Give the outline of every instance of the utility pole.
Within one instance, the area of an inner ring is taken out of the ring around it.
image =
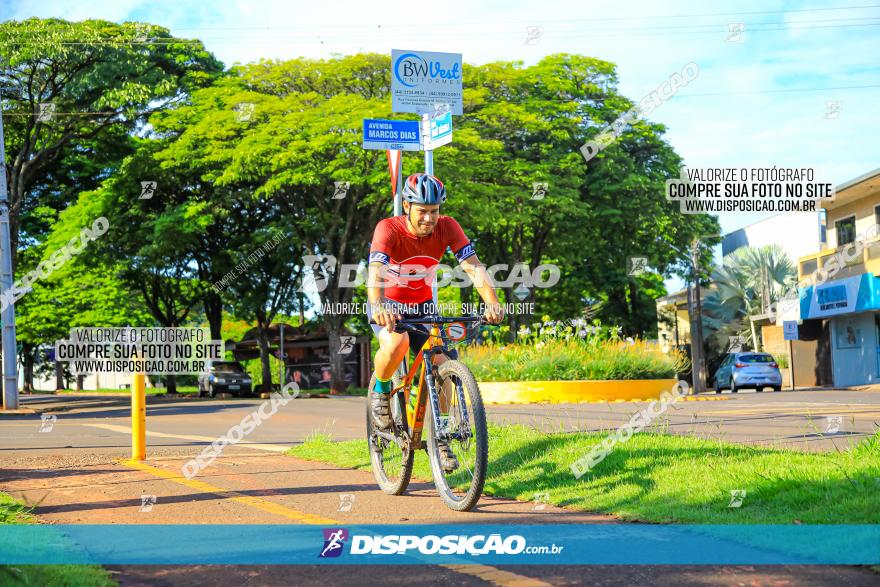
[[[18,386],[16,364],[17,347],[16,340],[14,303],[12,304],[14,275],[13,275],[8,195],[7,190],[7,174],[2,114],[2,99],[0,99],[0,290],[0,295],[10,301],[0,314],[2,325],[3,400],[3,410],[14,410],[19,408]]]
[[[279,358],[281,362],[279,381],[279,389],[282,389],[286,382],[286,357],[284,345],[284,323],[279,323]]]
[[[699,269],[700,247],[700,238],[695,238],[692,244],[691,257],[694,285],[694,315],[694,333],[692,333],[692,366],[694,394],[704,393],[706,389],[705,376],[705,363],[703,342],[701,292]]]

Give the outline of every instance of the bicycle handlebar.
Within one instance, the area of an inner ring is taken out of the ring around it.
[[[488,326],[497,326],[499,325],[487,323],[484,316],[470,316],[448,317],[438,316],[427,316],[415,318],[406,318],[396,321],[394,331],[396,332],[413,331],[417,330],[413,326],[426,324],[433,325],[446,324],[460,322],[466,322],[484,324]],[[370,324],[376,324],[374,320],[370,320]]]
[[[449,317],[438,316],[427,316],[416,318],[404,318],[396,322],[406,324],[442,324],[458,322],[482,322],[486,319],[482,316],[471,316]]]

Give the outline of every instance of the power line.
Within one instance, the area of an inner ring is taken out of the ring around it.
[[[674,35],[678,36],[699,35],[722,35],[729,31],[721,25],[710,25],[716,27],[714,30],[665,30],[657,31],[638,29],[622,29],[617,33],[611,28],[612,34],[600,30],[592,31],[565,30],[560,32],[573,34],[550,35],[545,32],[542,36],[563,39],[588,37],[595,38],[608,38]],[[194,40],[117,41],[92,41],[88,42],[62,41],[55,44],[65,46],[133,46],[205,45],[209,43],[215,45],[246,43],[254,43],[255,37],[238,37],[206,38]],[[880,27],[880,22],[809,26],[788,26],[795,23],[762,23],[747,25],[742,32],[746,34],[766,32],[799,31],[861,27]],[[275,43],[282,42],[291,46],[312,45],[325,43],[360,42],[375,40],[376,36],[354,36],[348,35],[323,37],[319,35],[311,40],[293,40],[288,37],[259,37],[259,41],[265,43]],[[524,31],[494,31],[489,32],[459,33],[456,38],[469,38],[480,39],[502,36],[510,37],[523,35]],[[432,38],[421,33],[409,35],[389,36],[382,37],[384,41],[406,39],[423,40]],[[24,40],[22,41],[7,41],[8,45],[37,45],[40,41]],[[880,20],[880,17],[873,17],[869,20]]]
[[[666,15],[638,16],[548,20],[536,19],[528,21],[508,21],[503,24],[521,24],[532,25],[550,23],[561,23],[658,20],[663,19],[780,14],[809,13],[880,8],[880,4],[838,7],[782,10],[727,12]],[[305,30],[312,31],[326,29],[333,31],[342,31],[352,29],[371,29],[383,33],[389,29],[404,28],[408,31],[413,29],[411,24],[379,25],[320,25],[249,27],[176,27],[175,30],[190,31],[256,30],[263,31],[292,31]],[[123,45],[191,43],[198,43],[202,40],[174,39],[165,40],[139,41],[121,41],[63,42],[60,44],[83,45],[105,43]],[[666,29],[679,28],[688,29],[721,25],[691,23],[684,25],[664,25],[660,27],[650,27],[638,26],[613,29],[584,29],[588,31],[606,32],[611,31],[642,31],[660,28]],[[747,23],[748,26],[783,25],[861,20],[876,20],[878,17],[859,17],[779,22]],[[455,23],[432,23],[430,28],[497,25],[498,21],[491,22]],[[482,30],[459,33],[481,35],[502,33],[507,35],[512,31],[491,31]],[[17,34],[41,34],[46,32],[45,27],[36,29],[22,30]],[[353,37],[347,33],[339,33],[346,38],[366,38],[362,36]],[[229,40],[228,36],[221,39],[208,38],[215,42]],[[315,35],[333,39],[333,35]],[[561,32],[578,32],[578,30],[562,30]],[[242,36],[237,39],[249,39],[256,38]],[[418,38],[423,38],[425,34],[421,31]],[[290,38],[282,37],[288,43]]]
[[[536,18],[526,21],[506,21],[510,24],[521,24],[530,25],[561,22],[565,23],[578,22],[593,22],[655,20],[682,18],[698,18],[732,16],[826,12],[880,8],[880,4],[854,5],[847,6],[775,10],[703,13],[686,13],[682,14],[610,17],[571,18],[550,20]],[[216,30],[307,30],[328,29],[339,30],[348,29],[399,28],[412,29],[413,25],[408,23],[383,25],[379,23],[370,25],[316,25],[249,27],[244,26],[238,27],[233,26],[211,27],[173,27],[177,30],[187,31]],[[499,24],[495,21],[431,23],[431,28],[444,27],[479,26]]]

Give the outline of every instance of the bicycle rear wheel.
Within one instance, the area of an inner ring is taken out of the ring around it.
[[[414,452],[411,445],[407,442],[398,443],[378,435],[376,427],[372,417],[372,413],[369,401],[367,401],[366,414],[367,436],[373,475],[383,492],[393,495],[401,495],[407,487],[412,473]],[[383,431],[408,441],[406,416],[403,394],[397,393],[391,399],[392,429]],[[395,387],[399,386],[403,380],[396,372],[392,380]],[[373,389],[375,384],[375,375],[372,376],[369,389]]]
[[[446,413],[441,415],[441,431],[434,430],[433,406],[429,407],[431,416],[427,423],[427,449],[435,486],[441,498],[448,507],[456,511],[469,511],[478,502],[484,486],[488,459],[488,438],[485,413],[480,393],[474,376],[464,364],[456,360],[448,360],[437,367],[436,388],[439,392],[445,389],[447,398]],[[459,468],[449,473],[443,469],[438,441],[443,438],[459,462]]]

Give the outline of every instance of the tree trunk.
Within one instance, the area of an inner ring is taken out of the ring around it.
[[[638,294],[636,284],[631,280],[628,285],[628,290],[630,306],[630,325],[628,329],[629,330],[628,334],[635,336],[639,336],[638,324],[639,324],[637,311],[638,307]]]
[[[259,342],[262,378],[261,390],[265,393],[271,393],[272,389],[272,378],[271,367],[269,358],[268,325],[263,321],[259,319],[258,324],[259,332],[258,336]]]
[[[753,351],[758,352],[760,351],[755,327],[754,320],[749,316],[750,327],[752,336],[752,343]]]
[[[203,302],[205,313],[209,324],[212,340],[222,340],[222,300],[218,294],[211,290],[206,292]]]
[[[177,386],[176,375],[172,374],[165,375],[166,394],[177,394]]]
[[[55,361],[56,387],[56,391],[65,389],[63,366],[60,361]]]
[[[76,387],[76,391],[80,392],[83,391],[84,375],[79,373],[76,377],[75,383]]]
[[[340,332],[343,328],[341,321],[337,319],[332,321],[338,323],[331,326],[328,323],[328,334],[329,348],[331,363],[331,378],[330,387],[331,393],[344,393],[347,388],[347,384],[345,376],[344,356],[338,352],[341,344]]]
[[[34,391],[33,376],[34,358],[33,354],[34,346],[28,343],[23,343],[23,350],[22,360],[23,366],[23,375],[24,383],[22,391],[24,393],[33,393]]]
[[[508,342],[515,342],[521,326],[525,324],[524,315],[511,312],[506,314],[507,322],[509,329],[507,336]],[[503,288],[505,301],[526,304],[532,302],[534,298],[534,292],[531,288],[528,296],[522,300],[516,297],[513,292],[513,288]]]
[[[465,287],[459,288],[460,302],[463,311],[466,309],[466,305],[472,303],[472,298],[473,286],[469,286]]]

